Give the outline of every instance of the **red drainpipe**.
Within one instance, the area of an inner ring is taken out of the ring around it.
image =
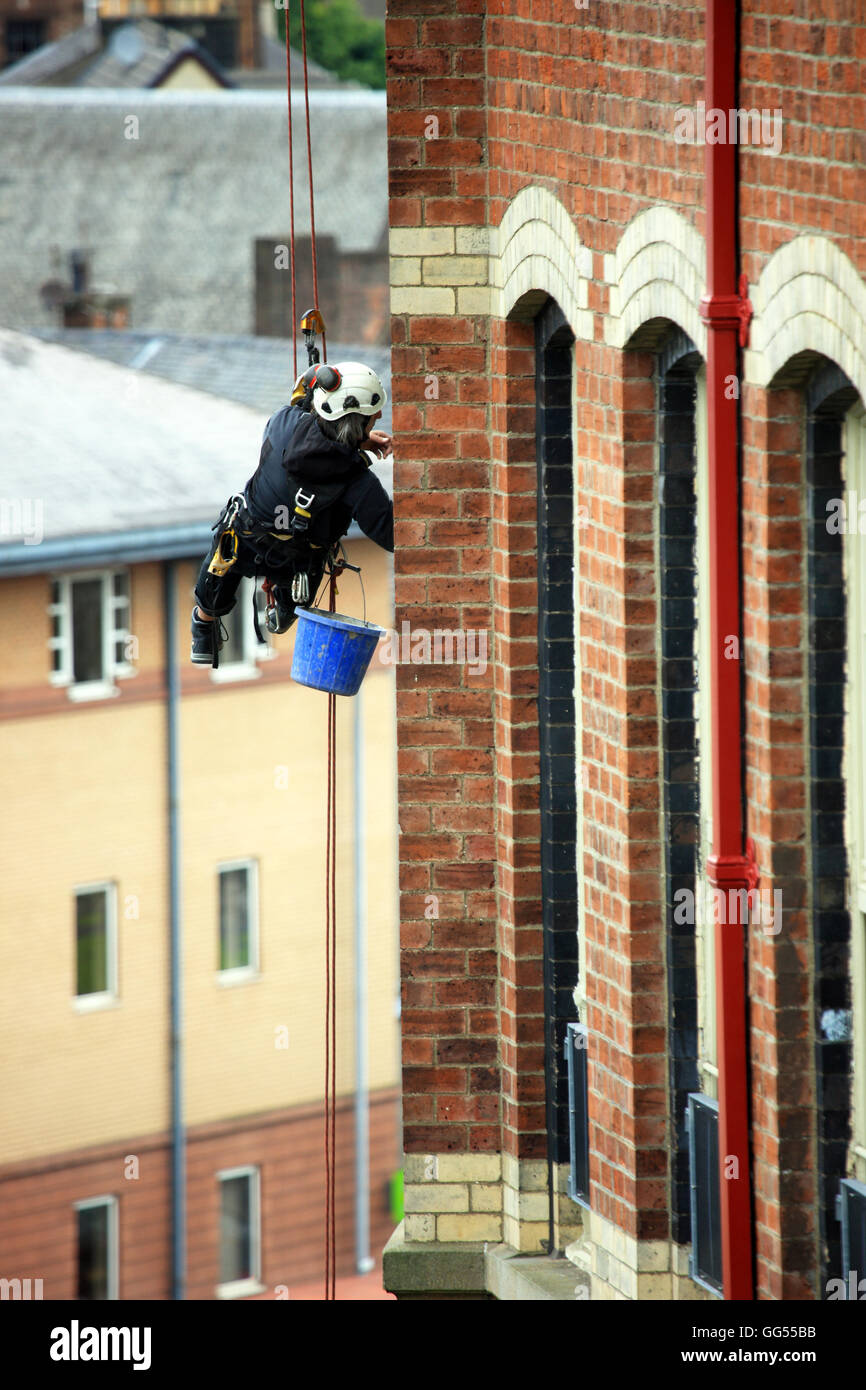
[[[741,327],[748,324],[744,282],[737,283],[737,149],[735,143],[706,144],[706,204],[707,290],[699,308],[707,329],[707,398],[710,516],[710,562],[713,807],[713,850],[705,868],[710,884],[724,892],[726,904],[731,905],[730,891],[755,887],[757,876],[751,842],[744,845],[740,660],[725,657],[725,640],[741,635],[739,499],[738,401],[730,387],[730,378],[740,381],[739,350]],[[745,927],[737,906],[726,925],[715,925],[721,1213],[724,1299],[753,1299],[753,1247],[750,1162]],[[727,112],[736,109],[738,6],[734,0],[707,0],[705,108]],[[729,1177],[731,1158],[736,1158],[737,1178]]]

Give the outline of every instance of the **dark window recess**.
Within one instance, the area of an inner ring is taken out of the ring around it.
[[[292,318],[292,274],[289,247],[290,238],[287,234],[279,237],[256,238],[253,249],[255,278],[254,331],[257,336],[284,337]],[[340,324],[343,311],[340,301],[340,252],[336,240],[330,236],[317,236],[317,269],[320,306],[331,337],[335,338],[335,326]],[[295,236],[295,300],[301,306],[314,303],[310,236]]]
[[[861,1296],[859,1285],[861,1280],[866,1280],[866,1184],[845,1178],[840,1185],[838,1201],[841,1237],[842,1272],[846,1287],[846,1300],[853,1297],[857,1301]],[[849,1279],[852,1273],[855,1277],[853,1283],[856,1287],[852,1289]]]
[[[98,578],[89,580],[76,580],[71,583],[71,607],[73,666],[73,678],[76,683],[102,680],[106,678],[103,660],[103,582]]]
[[[6,20],[5,33],[6,64],[11,65],[42,46],[45,40],[45,21],[40,19]]]
[[[536,318],[536,391],[537,531],[541,873],[545,1018],[545,1090],[549,1164],[569,1161],[568,1075],[562,1056],[567,1024],[575,1019],[573,992],[578,976],[578,939],[576,855],[577,780],[575,738],[574,568],[572,410],[574,337],[559,306],[550,299]]]
[[[698,988],[694,923],[677,921],[676,894],[684,890],[695,896],[698,884],[700,755],[696,715],[698,684],[697,656],[696,459],[696,374],[702,361],[689,337],[677,330],[664,341],[657,356],[657,408],[659,416],[659,542],[664,839],[667,903],[667,956],[672,1114],[676,1117],[670,1164],[672,1236],[681,1245],[691,1240],[689,1158],[686,1118],[689,1093],[700,1090],[698,1067]]]
[[[252,1235],[252,1175],[240,1175],[221,1181],[220,1242],[220,1283],[228,1283],[240,1281],[253,1277]]]
[[[108,955],[109,941],[108,894],[104,888],[88,893],[76,894],[76,995],[83,996],[107,992],[110,987]]]
[[[83,1301],[108,1301],[110,1294],[110,1207],[108,1203],[81,1208],[78,1213],[77,1299]]]
[[[692,1249],[690,1259],[690,1276],[699,1283],[717,1293],[722,1293],[722,1260],[718,1121],[718,1102],[700,1094],[693,1094],[688,1097],[687,1122],[690,1165]]]
[[[589,1206],[589,1144],[587,1055],[588,1035],[585,1025],[568,1023],[564,1045],[568,1082],[569,1130],[569,1170],[568,1193],[573,1200]]]
[[[823,361],[806,383],[809,642],[808,646],[811,878],[816,1053],[818,1210],[822,1263],[821,1287],[838,1274],[842,1255],[835,1204],[840,1182],[846,1175],[846,1154],[850,1132],[850,1100],[851,1040],[826,1033],[821,1023],[826,1013],[850,1010],[848,870],[845,824],[844,735],[847,623],[843,569],[843,546],[849,539],[827,528],[827,502],[844,496],[842,438],[843,417],[858,397],[850,382],[834,364]]]

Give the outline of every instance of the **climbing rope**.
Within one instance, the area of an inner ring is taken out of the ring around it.
[[[326,961],[325,1136],[326,1168],[326,1300],[335,1300],[336,1256],[336,1223],[335,1200],[336,1176],[336,696],[329,692],[328,699],[326,902]],[[338,568],[331,569],[329,610],[335,612]]]
[[[291,309],[294,381],[298,376],[297,353],[296,272],[295,241],[293,126],[290,31],[291,9],[286,7],[285,33],[288,119],[290,222],[291,294]],[[312,157],[307,48],[304,0],[300,0],[300,20],[302,47],[307,159],[310,215],[312,278],[314,308],[319,311],[314,185]],[[322,328],[322,362],[327,361],[327,346],[326,331]]]
[[[309,108],[309,95],[305,14],[305,0],[300,0],[300,12],[304,81],[304,87],[309,195],[310,205],[311,245],[312,271],[314,308],[319,311],[316,240],[313,173],[311,143],[311,128]],[[322,362],[327,361],[327,352],[326,333],[323,326],[322,333]]]
[[[291,293],[291,312],[293,359],[293,382],[298,378],[296,318],[295,228],[294,203],[293,127],[290,28],[290,13],[287,9],[285,13],[285,35],[287,91],[289,175],[290,225]]]
[[[327,722],[327,807],[325,911],[326,963],[325,1050],[325,1157],[326,1179],[325,1245],[325,1299],[332,1302],[336,1297],[336,962],[336,696],[329,692]],[[298,378],[297,338],[293,128],[290,29],[291,11],[287,6],[285,28],[288,118],[292,337],[293,357],[293,382]],[[319,314],[317,259],[306,31],[304,0],[300,0],[300,12],[309,194],[313,297],[315,311]],[[330,566],[330,612],[336,609],[336,580],[343,567],[340,563]],[[326,333],[322,325],[322,362],[327,360]]]

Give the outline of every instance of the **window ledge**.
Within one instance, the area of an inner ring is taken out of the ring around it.
[[[215,1296],[218,1299],[228,1300],[242,1298],[260,1294],[266,1291],[266,1286],[255,1279],[249,1278],[220,1285],[216,1287]]]
[[[217,972],[217,984],[221,987],[229,987],[247,982],[258,982],[262,977],[257,967],[239,967]]]
[[[216,669],[211,668],[211,680],[216,683],[230,683],[256,679],[261,676],[261,672],[256,665],[246,662],[240,662],[227,665],[222,665]]]
[[[75,1012],[86,1013],[120,1007],[121,1002],[117,995],[107,992],[102,992],[86,995],[75,996],[72,1002]]]
[[[71,684],[67,687],[68,699],[79,702],[103,700],[117,697],[121,693],[110,681],[95,681],[76,684]]]

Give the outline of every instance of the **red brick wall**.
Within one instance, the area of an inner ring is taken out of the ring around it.
[[[120,1259],[119,1298],[159,1300],[171,1298],[170,1150],[166,1138],[159,1136],[111,1148],[63,1155],[31,1165],[20,1164],[0,1171],[0,1276],[7,1278],[42,1278],[45,1300],[75,1299],[77,1230],[74,1203],[92,1196],[114,1195],[118,1200]],[[271,1298],[277,1285],[294,1286],[323,1276],[325,1211],[323,1121],[321,1111],[310,1106],[293,1112],[197,1128],[187,1134],[187,1299],[212,1299],[219,1276],[219,1216],[217,1171],[231,1167],[258,1166],[261,1172],[262,1280]],[[386,1184],[399,1162],[396,1141],[397,1106],[393,1095],[384,1093],[370,1097],[370,1247],[377,1258],[392,1230]],[[337,1107],[336,1275],[355,1274],[353,1109],[350,1098]],[[139,1179],[125,1178],[124,1159],[131,1154],[139,1157]]]
[[[807,878],[809,830],[808,811],[808,634],[806,628],[803,562],[807,542],[803,458],[805,443],[803,399],[799,390],[746,391],[744,403],[744,582],[749,828],[754,837],[765,884],[783,891],[783,928],[779,936],[750,932],[750,995],[752,1050],[754,1179],[758,1281],[762,1294],[775,1298],[821,1297],[813,1272],[816,1261],[816,1197],[815,1092],[811,984],[812,950]]]
[[[459,666],[398,666],[404,1069],[404,1139],[407,1152],[496,1150],[500,1146],[494,889],[494,780],[492,670],[470,679]],[[489,366],[486,319],[425,317],[391,318],[393,423],[398,438],[395,571],[396,627],[408,620],[413,628],[492,629],[490,415],[486,389]],[[394,227],[485,224],[487,213],[484,159],[483,0],[411,0],[392,9],[386,26],[389,72],[390,222]],[[439,139],[424,140],[425,118],[431,113],[439,120]],[[424,399],[424,379],[436,377],[438,400]]]
[[[655,422],[651,354],[606,348],[604,262],[638,212],[666,204],[704,233],[704,148],[674,141],[674,111],[704,98],[704,4],[572,6],[552,0],[391,0],[387,30],[392,227],[497,225],[519,189],[540,183],[564,204],[593,260],[588,305],[595,317],[592,341],[577,341],[577,489],[589,515],[579,558],[583,632],[584,818],[589,1025],[599,1044],[590,1061],[593,1207],[635,1235],[661,1238],[667,1231],[669,1115],[663,857],[658,838],[660,731],[656,695]],[[535,501],[531,302],[506,325],[478,317],[399,314],[392,319],[395,412],[398,618],[419,626],[491,621],[494,632],[493,690],[481,690],[457,667],[404,667],[398,674],[406,1149],[411,1152],[496,1148],[526,1156],[543,1155],[535,638]],[[763,1297],[815,1296],[815,1190],[808,1177],[816,1096],[808,1045],[809,921],[802,905],[805,844],[804,721],[790,706],[803,681],[803,577],[793,575],[788,523],[794,490],[801,488],[802,399],[751,390],[744,399],[747,652],[750,822],[765,879],[795,907],[784,953],[769,938],[750,942],[759,1293]],[[743,0],[740,106],[783,110],[783,152],[743,148],[739,158],[742,265],[753,284],[772,251],[800,233],[826,234],[866,274],[863,62],[866,36],[858,6],[831,0],[818,13],[804,0]],[[501,1067],[501,1109],[472,1077],[481,1046],[486,1067]],[[426,895],[439,892],[439,919],[425,918]],[[438,376],[438,402],[424,399],[427,373]],[[796,849],[781,875],[774,849]],[[430,115],[438,118],[440,139],[424,138]],[[494,719],[495,741],[474,737]]]

